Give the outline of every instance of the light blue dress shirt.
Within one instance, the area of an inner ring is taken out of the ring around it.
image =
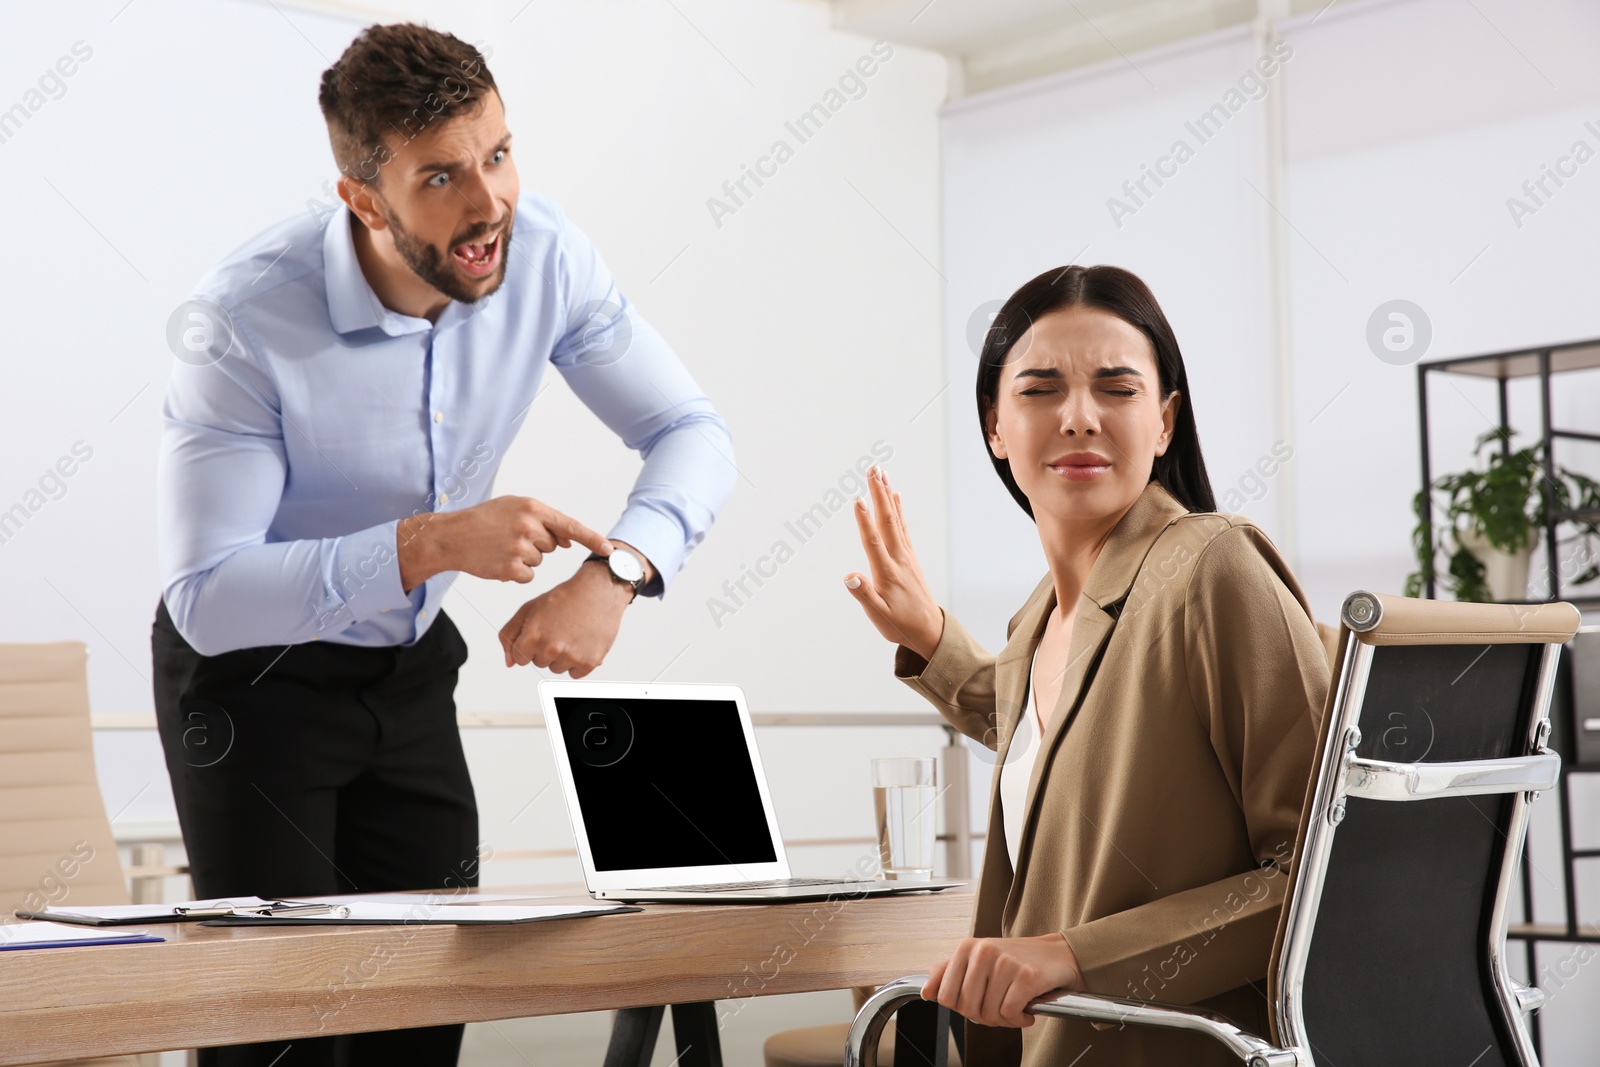
[[[175,361],[166,399],[158,479],[158,530],[164,601],[180,633],[202,654],[319,639],[360,646],[414,644],[435,618],[456,572],[440,573],[407,594],[401,587],[396,550],[397,523],[409,515],[469,507],[489,499],[498,467],[553,364],[581,400],[645,462],[624,509],[607,535],[638,547],[660,572],[653,592],[661,593],[711,526],[736,477],[727,427],[667,343],[632,309],[592,244],[549,200],[526,192],[518,200],[503,285],[473,305],[451,302],[434,323],[385,309],[369,286],[356,257],[347,207],[319,219],[309,213],[273,227],[225,259],[194,293],[225,312]],[[582,467],[584,457],[557,453],[547,462]]]

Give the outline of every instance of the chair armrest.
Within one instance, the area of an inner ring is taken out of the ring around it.
[[[1224,1045],[1248,1067],[1311,1067],[1309,1061],[1303,1063],[1295,1051],[1276,1048],[1267,1040],[1242,1030],[1224,1016],[1197,1008],[1098,994],[1067,992],[1051,994],[1034,1001],[1027,1010],[1036,1015],[1084,1018],[1096,1022],[1150,1026],[1193,1031],[1208,1035]]]
[[[845,1067],[878,1067],[877,1055],[879,1042],[886,1025],[897,1010],[912,1001],[921,999],[920,991],[927,978],[926,974],[905,977],[886,984],[868,997],[852,1021],[847,1034],[844,1062]]]
[[[1203,1032],[1225,1045],[1247,1067],[1312,1067],[1294,1050],[1278,1049],[1265,1040],[1242,1030],[1221,1015],[1198,1009],[1095,994],[1059,992],[1035,1000],[1027,1010],[1036,1015],[1084,1018],[1096,1022],[1143,1025]],[[850,1026],[845,1053],[845,1067],[877,1067],[877,1044],[891,1015],[909,1001],[920,999],[920,991],[928,976],[916,975],[891,982],[869,998]]]
[[[1530,791],[1536,792],[1552,790],[1558,784],[1561,761],[1556,753],[1540,753],[1510,758],[1432,763],[1399,763],[1361,758],[1349,758],[1345,789],[1349,795],[1380,800],[1406,800]]]
[[[1523,986],[1518,983],[1512,982],[1512,990],[1520,1010],[1525,1013],[1533,1011],[1543,1007],[1547,1000],[1547,994],[1539,988]]]

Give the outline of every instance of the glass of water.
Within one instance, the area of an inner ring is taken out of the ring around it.
[[[883,877],[890,880],[925,881],[932,879],[936,838],[936,762],[932,756],[872,759],[876,825]]]

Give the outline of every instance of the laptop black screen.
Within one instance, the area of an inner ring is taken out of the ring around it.
[[[630,699],[557,697],[555,701],[595,869],[605,871],[772,862],[777,861],[736,704],[732,700]]]

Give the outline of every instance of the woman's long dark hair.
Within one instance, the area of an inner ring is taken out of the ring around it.
[[[1121,268],[1104,265],[1085,267],[1075,265],[1048,271],[1027,282],[1012,295],[995,316],[980,352],[977,380],[977,405],[981,431],[988,449],[987,417],[998,401],[999,378],[1015,344],[1041,316],[1073,306],[1096,308],[1116,316],[1142,332],[1153,347],[1163,401],[1175,391],[1182,395],[1167,453],[1154,459],[1151,477],[1192,513],[1216,511],[1215,500],[1202,455],[1183,358],[1173,332],[1151,291],[1139,277]],[[1031,504],[1016,482],[1008,462],[989,453],[999,477],[1023,510],[1033,517]]]

